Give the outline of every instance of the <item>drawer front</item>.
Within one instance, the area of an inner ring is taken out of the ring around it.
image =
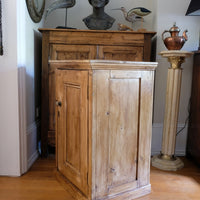
[[[97,55],[96,50],[96,46],[90,45],[61,45],[55,44],[57,45],[51,45],[50,50],[50,59],[57,60],[77,60],[92,59],[96,59]]]
[[[114,60],[131,61],[143,61],[143,47],[137,46],[139,47],[123,46],[100,46],[98,55],[99,54],[98,58],[101,59],[110,60]]]

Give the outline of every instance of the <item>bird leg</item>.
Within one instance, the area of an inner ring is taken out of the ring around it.
[[[140,29],[136,30],[139,31],[145,31],[147,30],[143,28],[143,26],[144,18],[142,16],[141,21],[141,25]]]
[[[67,27],[67,8],[66,8],[65,21],[65,27]]]

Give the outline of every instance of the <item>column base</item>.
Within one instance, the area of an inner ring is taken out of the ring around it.
[[[182,162],[180,158],[176,157],[172,157],[170,158],[165,156],[159,155],[155,155],[157,156],[153,156],[152,161],[151,159],[152,165],[153,166],[159,169],[167,171],[176,171],[184,167],[184,163]]]

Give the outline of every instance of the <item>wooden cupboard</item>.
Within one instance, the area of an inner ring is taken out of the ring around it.
[[[81,61],[50,61],[50,68],[56,71],[56,143],[57,151],[56,156],[58,171],[79,190],[72,189],[72,193],[80,193],[79,199],[98,200],[117,199],[129,200],[150,193],[151,189],[150,182],[150,162],[152,122],[153,89],[154,81],[154,70],[158,63],[148,62],[132,62],[93,60],[85,60]]]
[[[47,155],[47,143],[55,147],[55,71],[48,67],[48,60],[73,60],[96,59],[114,60],[131,61],[150,61],[151,53],[151,40],[155,33],[156,32],[141,32],[119,31],[105,31],[83,30],[49,29],[39,29],[42,33],[42,84],[41,117],[41,132],[42,154],[43,156]]]
[[[198,165],[200,166],[200,77],[200,51],[198,51],[194,53],[194,57],[193,74],[192,83],[191,100],[190,109],[189,126],[188,131],[187,150],[187,155],[193,158]]]

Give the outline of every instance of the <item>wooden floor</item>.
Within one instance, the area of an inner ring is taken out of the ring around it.
[[[55,174],[55,160],[51,159],[45,160],[39,159],[33,166],[28,173],[18,178],[0,177],[0,200],[75,200],[64,188],[60,182],[56,179]],[[145,196],[137,199],[142,200],[200,200],[200,169],[196,166],[190,161],[184,158],[185,167],[177,172],[167,172],[151,168],[151,178],[152,190],[151,194]]]

